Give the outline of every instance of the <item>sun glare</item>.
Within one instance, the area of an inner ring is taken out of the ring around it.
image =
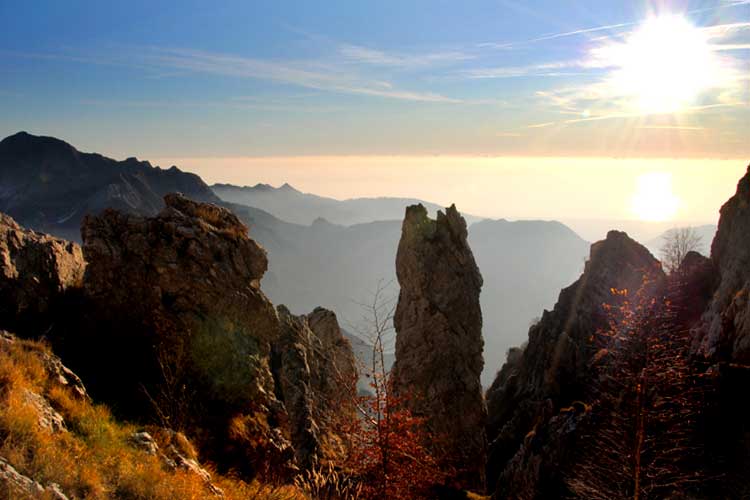
[[[609,47],[606,52],[607,62],[618,69],[613,74],[611,82],[619,94],[632,97],[632,105],[641,113],[670,113],[679,111],[694,103],[699,94],[714,85],[714,81],[720,73],[718,61],[704,33],[682,16],[669,15],[650,18],[631,34],[625,42]]]
[[[632,211],[640,220],[657,222],[670,220],[675,216],[680,204],[679,198],[673,193],[672,186],[672,178],[671,174],[664,172],[651,172],[640,176],[637,180],[637,184],[636,191],[632,200]]]

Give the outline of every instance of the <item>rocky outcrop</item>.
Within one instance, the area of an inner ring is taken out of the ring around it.
[[[356,418],[354,406],[357,376],[356,363],[350,343],[342,334],[334,313],[319,307],[307,316],[293,316],[284,306],[279,306],[278,310],[282,326],[280,338],[273,345],[273,371],[276,383],[277,397],[284,402],[289,418],[289,425],[297,463],[303,469],[309,469],[340,457],[343,452],[341,436],[337,435],[337,430],[343,422]]]
[[[586,406],[575,402],[585,399],[586,387],[590,380],[590,364],[595,350],[591,344],[592,335],[607,325],[607,316],[603,304],[613,303],[612,289],[637,291],[648,278],[653,286],[658,286],[665,278],[660,265],[647,249],[620,232],[611,231],[604,240],[594,244],[582,275],[577,282],[562,291],[553,310],[544,312],[539,322],[530,328],[528,344],[524,349],[511,350],[506,363],[487,392],[488,418],[487,432],[490,442],[487,472],[490,488],[498,498],[555,498],[564,497],[560,474],[575,445],[576,429],[586,414]]]
[[[750,167],[748,172],[739,182],[736,193],[721,209],[721,216],[718,231],[712,245],[711,258],[718,274],[718,283],[713,300],[703,318],[703,324],[699,331],[700,351],[710,358],[721,359],[729,359],[737,363],[750,364],[750,246],[748,242],[750,238]]]
[[[33,335],[43,334],[51,321],[51,316],[56,308],[60,306],[62,296],[66,291],[81,287],[85,266],[81,248],[76,244],[22,228],[11,217],[0,213],[0,327]]]
[[[140,431],[133,433],[130,437],[130,444],[150,455],[158,457],[166,469],[173,471],[183,471],[196,476],[202,480],[206,488],[213,496],[224,497],[224,492],[212,482],[212,475],[197,461],[197,455],[191,444],[184,435],[171,429],[162,428],[157,430],[161,442],[161,446],[153,436],[147,431]]]
[[[63,500],[68,500],[67,496],[63,494],[58,485],[53,483],[45,487],[38,482],[20,473],[9,463],[4,458],[0,457],[0,497],[5,498],[14,499],[35,500],[40,499]]]
[[[396,332],[396,360],[392,371],[393,389],[415,415],[426,417],[428,429],[446,454],[465,468],[457,479],[464,488],[483,490],[486,440],[483,430],[486,414],[480,380],[483,364],[482,316],[479,301],[482,279],[467,241],[467,224],[453,205],[437,215],[437,220],[431,220],[422,204],[407,208],[396,260],[397,276],[401,289],[394,321]]]
[[[712,245],[711,263],[702,263],[704,292],[708,304],[702,317],[693,330],[693,349],[697,358],[703,361],[708,367],[706,372],[715,383],[715,392],[708,416],[708,453],[714,460],[712,473],[723,477],[713,497],[742,498],[750,496],[750,480],[747,475],[750,465],[750,404],[747,397],[747,388],[750,384],[750,244],[750,166],[746,175],[739,181],[736,194],[722,206],[718,231]]]
[[[91,336],[92,350],[107,360],[90,371],[101,381],[100,390],[139,416],[151,413],[167,419],[179,419],[189,428],[226,429],[226,435],[212,432],[210,447],[220,456],[210,458],[237,460],[257,469],[270,461],[283,462],[288,446],[278,428],[286,418],[283,406],[276,400],[269,362],[272,342],[280,336],[279,321],[275,309],[259,288],[259,282],[268,265],[265,250],[247,236],[247,227],[231,212],[215,205],[194,202],[180,195],[172,194],[164,198],[166,206],[156,217],[144,217],[108,210],[97,216],[87,216],[82,225],[83,249],[88,265],[84,280],[84,292],[96,314],[96,335]]]

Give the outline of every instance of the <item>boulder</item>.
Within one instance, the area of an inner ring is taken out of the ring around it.
[[[0,213],[0,327],[31,336],[42,335],[52,321],[51,317],[66,291],[81,287],[85,266],[81,249],[77,244],[22,228],[11,217]]]
[[[483,490],[486,443],[484,428],[486,413],[480,380],[483,364],[482,317],[479,298],[483,281],[468,244],[466,222],[454,206],[438,213],[436,220],[431,220],[422,204],[407,207],[396,259],[397,278],[401,288],[394,320],[397,337],[392,379],[394,393],[414,415],[426,418],[426,425],[436,442],[427,444],[442,456],[449,457],[461,466],[459,477],[453,478],[465,489]]]

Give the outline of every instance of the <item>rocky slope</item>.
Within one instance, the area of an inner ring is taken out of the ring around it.
[[[508,359],[487,393],[488,415],[487,431],[490,444],[487,471],[489,485],[498,498],[556,498],[563,490],[560,473],[575,443],[575,418],[571,418],[571,409],[576,401],[583,399],[590,378],[589,366],[594,350],[590,343],[591,335],[608,324],[603,304],[613,302],[612,290],[638,290],[648,275],[655,280],[664,280],[660,265],[647,249],[620,232],[611,231],[606,239],[592,245],[589,259],[579,280],[562,291],[553,311],[544,311],[539,322],[531,327],[527,347],[510,350]]]
[[[484,489],[484,464],[486,443],[482,427],[487,415],[480,380],[483,364],[482,315],[479,302],[482,278],[468,244],[466,223],[453,205],[432,220],[422,205],[407,207],[396,262],[397,274],[401,289],[394,319],[396,334],[396,355],[392,374],[393,390],[414,414],[426,417],[427,426],[434,436],[433,448],[438,449],[438,442],[445,453],[462,467],[458,480],[464,488],[479,490]]]
[[[181,192],[194,200],[216,202],[220,201],[197,175],[183,172],[175,167],[164,170],[134,158],[118,161],[96,154],[79,152],[72,146],[56,138],[34,136],[24,132],[0,140],[0,211],[9,214],[26,227],[60,236],[78,242],[80,223],[87,213],[97,213],[107,207],[141,215],[155,215],[163,206],[162,197],[169,192]]]

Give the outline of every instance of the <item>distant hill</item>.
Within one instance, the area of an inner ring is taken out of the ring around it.
[[[696,250],[704,256],[710,255],[711,245],[716,234],[718,227],[717,225],[709,224],[710,225],[693,226],[691,227],[701,239],[700,247]],[[661,248],[664,243],[664,238],[669,233],[669,229],[658,236],[648,241],[644,244],[658,260],[661,258]]]
[[[357,198],[341,200],[301,192],[286,183],[277,188],[266,184],[242,187],[229,184],[215,184],[210,187],[223,201],[255,207],[269,212],[286,221],[306,225],[313,223],[315,219],[321,218],[334,224],[346,226],[383,220],[402,220],[406,206],[421,203],[433,214],[442,207],[436,204],[412,198],[379,197],[375,198]],[[465,215],[469,223],[481,220],[478,216]]]
[[[70,239],[80,240],[79,227],[84,214],[98,212],[108,207],[146,215],[154,215],[163,205],[162,196],[170,192],[178,191],[195,200],[213,202],[220,201],[198,175],[184,172],[175,167],[164,170],[134,158],[118,161],[93,153],[82,153],[69,144],[56,138],[35,136],[22,131],[6,138],[0,142],[0,211],[7,213],[24,226]]]

